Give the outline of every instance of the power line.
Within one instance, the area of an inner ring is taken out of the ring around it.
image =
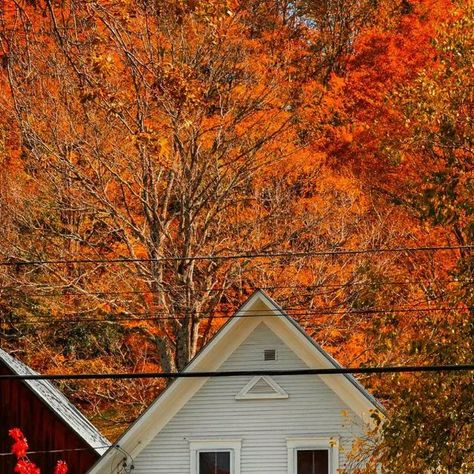
[[[431,307],[409,308],[370,308],[354,310],[335,310],[319,309],[311,311],[301,311],[289,308],[284,310],[288,315],[298,317],[302,319],[317,315],[340,315],[363,314],[383,314],[406,313],[439,312],[449,312],[459,310],[467,310],[474,309],[474,306],[464,306],[462,307]],[[95,322],[112,323],[140,321],[182,320],[186,317],[179,317],[179,312],[175,317],[170,313],[156,313],[156,316],[144,316],[148,313],[132,313],[137,317],[122,317],[118,316],[114,317],[96,318],[60,318],[48,317],[34,318],[24,321],[13,321],[16,323],[28,325],[43,324],[74,323],[91,323]],[[232,317],[235,313],[222,314],[221,312],[212,313],[208,312],[198,312],[200,319],[227,319]],[[266,310],[254,310],[251,312],[237,316],[241,318],[255,317],[259,315],[273,317],[285,317],[284,314],[275,313],[271,314]],[[3,321],[6,325],[9,321]]]
[[[474,370],[474,364],[461,364],[457,365],[396,366],[368,367],[356,367],[348,368],[338,367],[319,369],[260,370],[218,371],[186,372],[145,372],[135,373],[67,374],[34,374],[22,375],[14,374],[0,375],[0,381],[7,380],[101,380],[106,379],[119,380],[128,379],[161,378],[166,379],[189,378],[225,377],[246,376],[282,376],[315,375],[354,374],[374,374],[397,373],[436,372],[451,372],[470,371]]]
[[[91,446],[87,448],[70,448],[58,449],[46,450],[30,451],[26,452],[26,455],[42,454],[57,453],[69,452],[82,451],[87,451],[99,449],[110,448],[110,446],[108,445],[104,445],[100,446]],[[0,456],[14,456],[14,453],[2,452]]]
[[[140,316],[147,313],[134,313],[137,317],[77,318],[55,318],[53,317],[35,318],[24,321],[15,321],[15,323],[34,326],[35,325],[41,325],[65,323],[114,323],[140,321],[184,321],[186,318],[182,316],[173,316],[168,313],[163,313],[163,316]],[[295,316],[300,319],[307,319],[314,316],[321,315],[335,315],[348,316],[352,314],[383,314],[406,313],[437,312],[449,312],[462,309],[468,309],[470,308],[435,308],[431,308],[383,309],[336,311],[323,311],[305,312],[297,313],[293,312],[287,313],[291,316]],[[215,314],[204,316],[200,316],[200,319],[226,319],[231,318],[233,314],[219,315]],[[237,316],[240,318],[248,318],[255,317],[258,315],[252,314]],[[280,317],[285,316],[280,314],[274,314],[270,317]],[[0,324],[6,324],[9,322],[0,320]]]
[[[172,256],[166,256],[155,258],[125,258],[103,259],[79,259],[69,260],[65,259],[47,260],[14,261],[8,260],[0,261],[0,266],[50,265],[67,264],[98,264],[164,262],[194,261],[207,260],[231,260],[261,258],[297,258],[308,257],[339,256],[365,254],[392,253],[435,251],[458,250],[474,250],[474,245],[460,245],[456,246],[435,246],[382,248],[327,250],[299,252],[242,252],[237,254],[217,255]]]
[[[112,291],[108,290],[100,291],[89,291],[85,289],[81,291],[70,291],[70,290],[45,293],[27,291],[23,292],[16,287],[7,287],[5,288],[0,288],[0,293],[19,294],[22,296],[42,297],[46,298],[58,296],[78,296],[82,297],[95,296],[114,296],[132,294],[148,294],[171,293],[179,291],[179,289],[174,290],[169,288],[140,290],[120,290]],[[353,282],[349,281],[345,283],[327,283],[308,285],[301,284],[295,285],[274,285],[258,286],[258,288],[263,290],[286,289],[299,289],[309,291],[322,288],[348,288],[354,286],[358,286],[369,285],[374,282],[361,281]],[[416,279],[418,280],[383,281],[375,282],[380,286],[407,286],[415,284],[421,285],[431,283]],[[199,292],[214,292],[237,291],[235,287],[230,286],[228,287],[214,287],[193,290]],[[443,283],[449,283],[470,284],[474,283],[474,280],[467,280],[463,281],[455,279],[443,280]],[[254,289],[247,288],[250,293]],[[47,292],[50,288],[44,288]]]

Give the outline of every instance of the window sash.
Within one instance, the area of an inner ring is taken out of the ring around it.
[[[240,474],[240,467],[241,439],[233,439],[229,440],[217,439],[189,439],[190,459],[190,474],[200,474],[200,453],[229,453],[230,469],[230,474]]]
[[[198,474],[233,474],[233,468],[232,470],[233,461],[232,450],[201,450],[197,452]],[[210,454],[214,455],[214,459],[210,459],[208,460],[215,465],[208,471],[204,471],[203,466],[204,462],[202,454]],[[218,456],[221,454],[228,454],[228,456]],[[219,463],[223,464],[224,462],[225,466],[219,465]]]
[[[327,451],[328,455],[328,465],[327,474],[337,474],[339,467],[339,436],[325,436],[323,437],[307,437],[287,438],[287,444],[288,474],[298,474],[298,451]]]
[[[296,464],[296,474],[329,474],[330,453],[330,449],[320,448],[296,448],[295,452]],[[300,458],[300,453],[312,453],[310,464],[311,464],[310,468],[305,470],[303,465],[305,461]],[[315,453],[325,453],[325,458],[319,460],[315,458]],[[319,466],[317,464],[323,464]]]

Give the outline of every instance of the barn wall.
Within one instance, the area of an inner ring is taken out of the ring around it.
[[[318,376],[278,376],[273,379],[289,394],[289,399],[257,400],[234,400],[236,396],[252,377],[210,378],[142,452],[135,458],[135,474],[186,474],[190,472],[189,440],[213,439],[217,440],[242,439],[241,474],[288,474],[286,438],[291,437],[339,437],[341,444],[339,460],[340,468],[344,466],[354,438],[362,433],[358,418],[327,386]],[[297,369],[307,367],[263,322],[255,330],[221,367],[221,370]],[[277,361],[263,362],[263,349],[277,349]]]
[[[59,453],[39,454],[33,454],[28,457],[39,466],[43,474],[52,474],[58,460],[65,460],[69,468],[69,474],[84,474],[93,463],[97,460],[99,456],[39,399],[29,389],[23,382],[15,380],[5,380],[0,382],[0,453],[10,452],[11,440],[8,435],[8,430],[13,427],[17,427],[21,429],[27,438],[31,451],[38,451],[68,449],[85,449],[81,451],[71,451]],[[13,473],[14,460],[13,456],[0,456],[0,474],[6,474]],[[12,372],[0,362],[0,374],[11,374]]]

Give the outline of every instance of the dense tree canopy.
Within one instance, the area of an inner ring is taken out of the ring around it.
[[[338,256],[219,259],[191,259],[198,254],[219,256],[248,253],[470,245],[474,244],[473,103],[474,5],[471,1],[385,0],[230,0],[226,1],[145,0],[5,0],[0,9],[0,258],[9,265],[0,266],[0,341],[41,371],[180,370],[254,288],[265,288],[304,325],[308,333],[345,364],[462,363],[472,359],[474,266],[471,249],[434,252],[384,252]],[[390,417],[382,423],[383,441],[371,452],[373,465],[380,462],[387,472],[469,472],[473,469],[472,384],[470,375],[425,375],[396,377],[376,376],[363,380],[388,407]],[[107,434],[115,437],[150,401],[162,386],[146,383],[92,381],[63,386]],[[65,262],[21,265],[25,261]]]

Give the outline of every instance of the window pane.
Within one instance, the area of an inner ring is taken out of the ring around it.
[[[199,474],[230,474],[230,452],[226,451],[221,451],[217,452],[199,452]]]
[[[218,452],[217,455],[216,470],[216,474],[230,474],[230,452]]]
[[[215,463],[216,453],[208,452],[200,452],[199,455],[199,474],[215,474]]]
[[[328,474],[329,464],[329,454],[328,450],[297,450],[297,474]]]
[[[298,450],[297,453],[297,474],[313,474],[312,451],[308,451]]]

